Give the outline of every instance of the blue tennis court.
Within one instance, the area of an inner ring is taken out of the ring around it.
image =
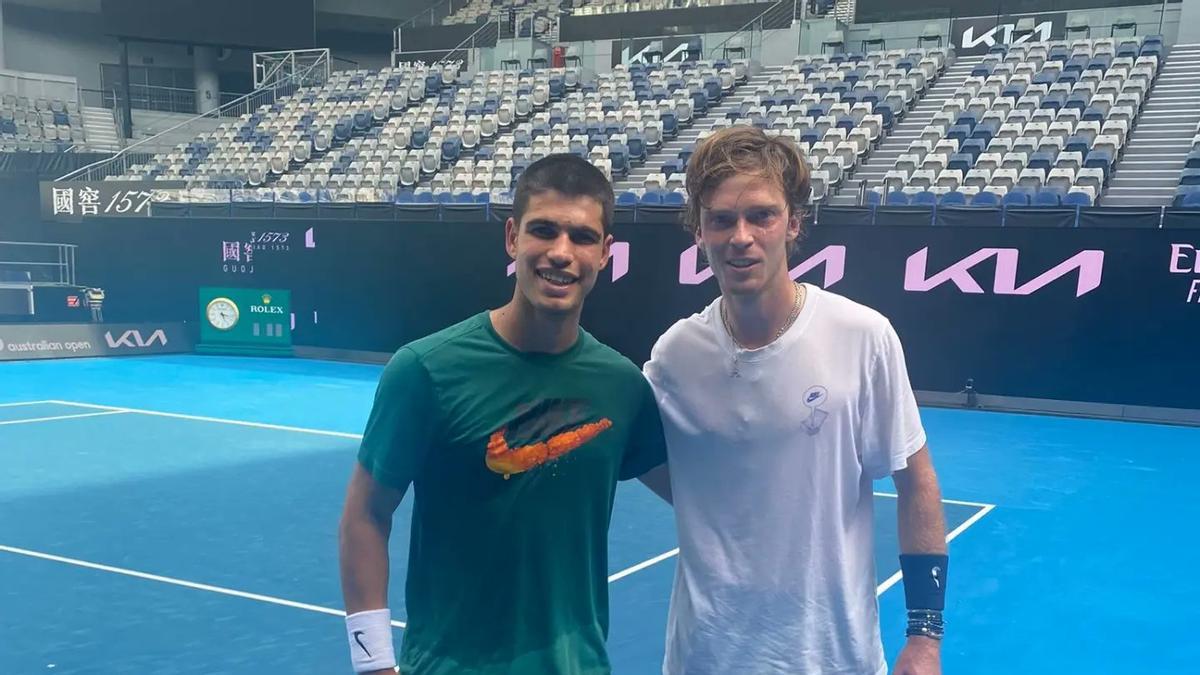
[[[266,671],[311,674],[348,672],[337,565],[336,529],[343,493],[380,369],[375,366],[314,361],[181,356],[10,363],[0,367],[0,611],[0,673],[260,673]],[[1188,533],[1200,511],[1186,491],[1200,451],[1200,428],[926,408],[923,412],[943,488],[952,556],[943,665],[946,673],[1183,672],[1193,669],[1191,625],[1200,591],[1194,572],[1200,557]],[[658,673],[674,563],[674,527],[669,508],[635,481],[620,487],[611,530],[611,653],[616,673]],[[895,498],[889,481],[876,485],[879,598],[888,657],[893,661],[903,641],[903,595],[898,578]],[[404,621],[403,576],[410,504],[405,500],[393,535],[392,615]]]

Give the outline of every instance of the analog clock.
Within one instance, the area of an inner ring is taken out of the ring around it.
[[[238,307],[232,300],[224,297],[218,297],[209,302],[206,309],[206,318],[213,327],[219,330],[226,331],[231,329],[237,324],[240,314]]]

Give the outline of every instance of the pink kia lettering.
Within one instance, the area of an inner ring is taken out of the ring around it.
[[[928,246],[910,256],[906,263],[904,287],[907,292],[926,292],[948,281],[953,283],[961,292],[978,294],[986,292],[971,274],[971,268],[994,256],[996,260],[996,270],[992,291],[997,294],[1014,295],[1030,295],[1057,279],[1079,270],[1075,297],[1081,296],[1098,288],[1102,280],[1104,252],[1100,250],[1084,250],[1024,284],[1016,286],[1019,249],[1003,248],[983,248],[932,276],[926,276],[928,255]]]

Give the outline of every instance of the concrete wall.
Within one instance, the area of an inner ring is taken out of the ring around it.
[[[76,77],[82,89],[99,89],[101,84],[100,63],[117,64],[120,60],[120,44],[115,38],[101,33],[98,14],[43,9],[21,5],[6,4],[3,13],[3,39],[4,61],[8,69]],[[130,64],[192,69],[195,63],[186,46],[154,43],[130,43]],[[249,53],[235,52],[233,57],[217,63],[219,72],[250,72]]]
[[[1177,42],[1182,43],[1200,43],[1200,0],[1181,0],[1181,12]]]

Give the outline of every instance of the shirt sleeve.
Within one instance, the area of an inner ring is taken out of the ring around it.
[[[412,349],[402,348],[392,358],[383,371],[358,454],[359,463],[379,482],[403,491],[417,476],[424,460],[434,442],[435,416],[434,395],[432,382],[426,369]]]
[[[641,403],[635,418],[619,474],[619,480],[633,479],[662,464],[667,460],[665,439],[659,409],[649,382],[643,379],[641,383]]]
[[[878,480],[906,467],[908,458],[926,445],[926,435],[909,378],[902,346],[898,336],[889,321],[877,342],[873,363],[869,370],[863,421],[863,467],[872,480]]]

